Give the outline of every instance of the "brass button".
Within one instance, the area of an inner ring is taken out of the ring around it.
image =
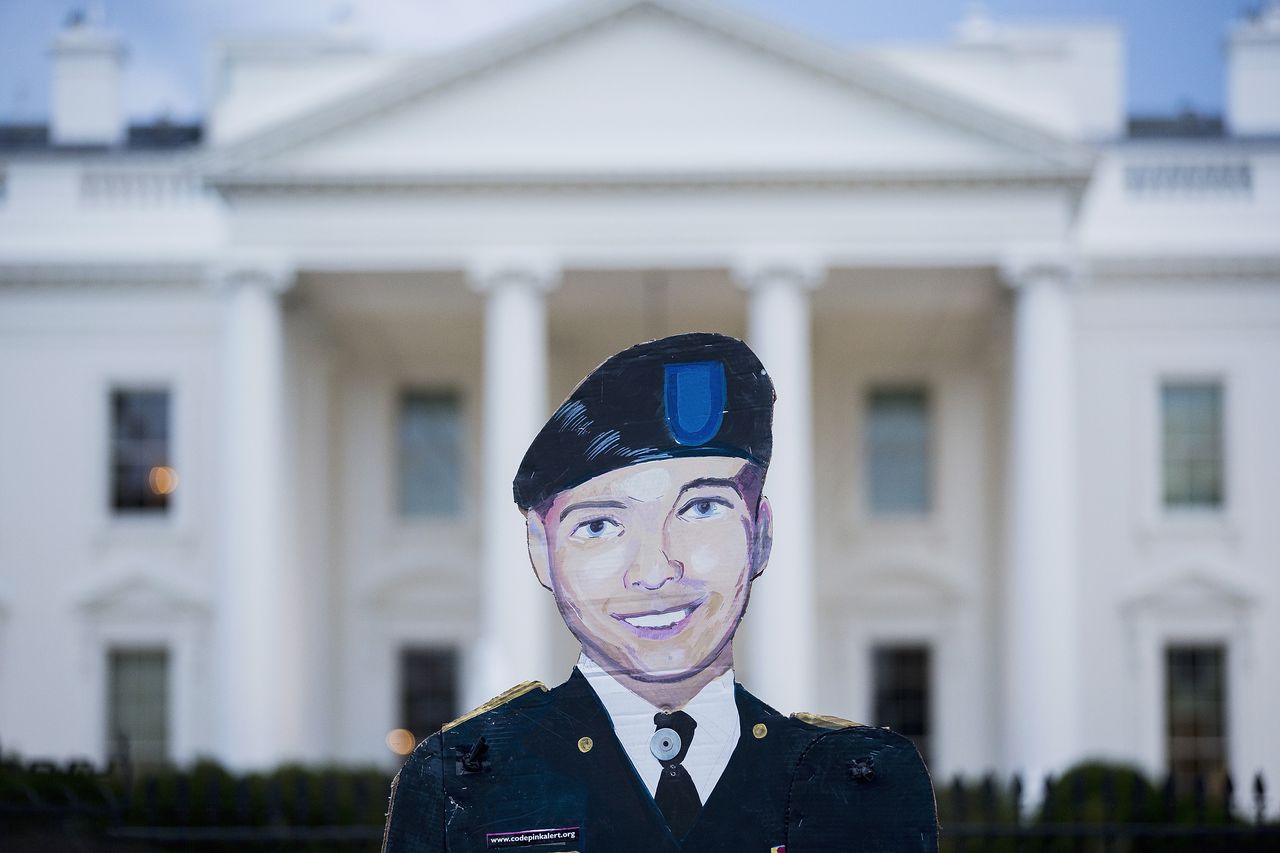
[[[763,723],[758,723],[753,726],[752,731],[753,734],[756,739],[762,739],[767,735],[768,731],[767,726]]]
[[[578,740],[577,745],[580,751],[585,754],[589,752],[593,747],[593,742],[591,738],[584,736]]]

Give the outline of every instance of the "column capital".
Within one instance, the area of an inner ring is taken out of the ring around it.
[[[228,292],[240,286],[255,286],[276,295],[284,294],[296,283],[297,273],[295,265],[285,256],[273,253],[232,253],[219,259],[211,265],[207,273],[207,281],[214,290]]]
[[[477,293],[486,293],[498,287],[512,284],[521,285],[545,292],[555,289],[559,284],[562,276],[562,269],[558,259],[549,253],[533,252],[511,252],[477,256],[467,265],[466,274],[469,287]]]
[[[1003,284],[1010,289],[1017,290],[1038,282],[1051,282],[1063,285],[1072,285],[1079,279],[1082,267],[1080,259],[1074,254],[1064,251],[1042,251],[1040,252],[1012,252],[1001,258],[998,264],[998,274]]]
[[[777,252],[748,255],[735,260],[730,271],[733,279],[738,286],[749,291],[772,285],[786,285],[807,290],[815,289],[824,283],[827,272],[826,260],[814,253],[800,252]]]

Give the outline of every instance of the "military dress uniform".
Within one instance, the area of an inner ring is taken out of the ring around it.
[[[483,709],[421,742],[394,781],[383,848],[386,853],[469,853],[505,849],[542,853],[577,851],[584,853],[745,853],[843,851],[874,853],[926,853],[937,850],[936,816],[930,779],[912,742],[897,733],[828,718],[780,714],[737,684],[734,690],[741,728],[737,747],[688,834],[677,840],[612,730],[612,722],[584,676],[576,668],[568,680],[551,691],[536,683],[519,686]]]
[[[393,782],[383,853],[423,853],[516,850],[532,852],[663,853],[674,851],[741,853],[860,851],[867,853],[926,853],[937,850],[936,812],[930,777],[911,741],[897,734],[828,717],[780,714],[734,682],[733,695],[740,731],[728,760],[704,800],[694,794],[692,809],[673,809],[660,780],[656,794],[642,778],[618,736],[608,710],[579,667],[555,689],[531,682],[512,689],[420,742]],[[688,334],[640,344],[611,357],[581,382],[535,438],[515,477],[512,494],[521,510],[539,507],[559,493],[617,468],[653,460],[695,456],[733,456],[767,469],[771,452],[773,384],[757,358],[743,342],[715,334]],[[657,714],[655,725],[681,714]],[[674,776],[685,751],[668,766]]]

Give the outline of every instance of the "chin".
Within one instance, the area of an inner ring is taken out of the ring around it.
[[[677,658],[659,656],[643,660],[632,659],[628,667],[633,670],[632,677],[640,681],[659,683],[678,681],[691,677],[707,668],[716,660],[718,648],[696,658],[684,655]]]

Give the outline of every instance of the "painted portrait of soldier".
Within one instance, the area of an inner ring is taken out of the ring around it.
[[[514,477],[513,498],[525,518],[531,566],[582,650],[575,668],[561,685],[521,684],[421,741],[393,783],[384,841],[385,853],[499,850],[653,853],[657,851],[933,851],[938,843],[931,779],[911,741],[890,731],[807,713],[780,714],[735,681],[733,637],[749,603],[753,581],[769,566],[774,522],[767,494],[775,392],[767,371],[745,343],[726,336],[696,332],[643,343],[616,354],[583,379],[535,437]]]

